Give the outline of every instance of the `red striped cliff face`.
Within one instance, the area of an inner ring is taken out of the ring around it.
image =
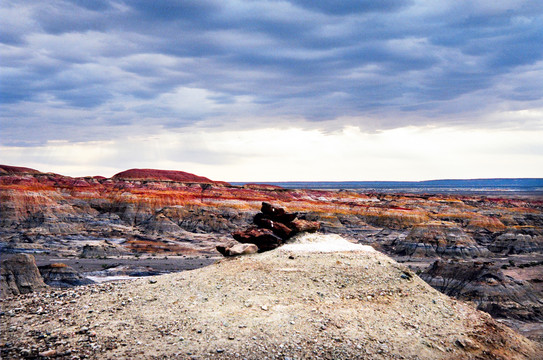
[[[543,249],[542,233],[543,219],[540,201],[525,199],[490,199],[461,196],[437,196],[386,194],[367,194],[351,191],[292,190],[266,185],[233,186],[227,183],[180,171],[141,169],[126,170],[110,178],[98,177],[75,178],[19,167],[0,165],[0,222],[4,236],[2,242],[15,246],[24,238],[28,247],[39,236],[69,236],[107,238],[115,236],[127,241],[127,246],[135,241],[157,241],[156,251],[164,252],[164,241],[194,238],[195,234],[216,234],[221,239],[250,222],[263,201],[270,202],[294,212],[299,212],[309,220],[320,221],[324,231],[339,233],[393,252],[419,254],[424,247],[439,244],[440,251],[465,257],[481,255],[502,234],[514,234],[500,237],[500,247],[492,247],[505,252],[507,239],[522,238],[522,243],[532,250]],[[383,228],[392,233],[382,237]],[[153,246],[146,246],[145,252],[153,251]]]

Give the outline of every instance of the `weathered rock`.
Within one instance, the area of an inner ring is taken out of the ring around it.
[[[275,221],[268,218],[263,213],[259,213],[255,215],[253,223],[259,227],[269,229],[273,231],[276,235],[280,237],[284,240],[289,238],[294,235],[294,230],[290,228],[286,225],[278,221]]]
[[[225,256],[235,256],[253,254],[258,252],[259,248],[255,244],[249,243],[240,243],[227,247],[220,245],[216,247],[218,251]]]
[[[50,286],[57,287],[66,288],[76,286],[93,284],[94,281],[82,276],[73,268],[62,263],[55,263],[47,265],[41,266],[40,265],[39,270],[43,278],[45,283]]]
[[[241,243],[248,243],[255,244],[258,248],[260,252],[271,250],[275,249],[283,243],[282,239],[274,234],[271,230],[267,229],[263,229],[255,227],[252,227],[245,230],[237,231],[232,234],[234,238]]]
[[[237,243],[233,241],[232,241],[225,244],[220,244],[216,246],[216,250],[224,256],[227,256],[227,249],[228,249],[232,247]]]
[[[87,258],[98,258],[112,256],[116,256],[123,255],[129,253],[126,249],[119,245],[113,243],[109,241],[105,240],[92,244],[88,244],[84,245],[80,254],[80,257]]]
[[[478,309],[485,311],[496,317],[511,318],[528,321],[539,321],[543,319],[543,298],[526,282],[514,279],[505,275],[497,266],[490,262],[454,260],[445,261],[437,260],[425,271],[421,274],[421,278],[438,290],[448,295],[460,299],[474,302]]]
[[[253,214],[237,210],[233,208],[216,206],[218,207],[190,206],[172,206],[163,208],[161,212],[175,223],[182,229],[194,233],[219,233],[226,234],[236,230],[250,222]]]
[[[435,221],[413,226],[406,238],[400,239],[394,243],[393,250],[397,254],[417,257],[418,256],[434,257],[439,256],[466,258],[485,256],[489,254],[488,249],[480,246],[464,231],[453,223],[447,222],[439,222]]]
[[[266,217],[272,220],[281,222],[285,224],[293,220],[297,217],[297,213],[288,213],[285,209],[281,207],[275,206],[267,202],[262,203],[261,211]]]
[[[159,213],[146,220],[143,224],[146,230],[160,234],[167,233],[174,233],[179,232],[182,230],[177,224],[172,221],[162,213]]]
[[[505,229],[505,225],[498,219],[493,217],[483,216],[477,216],[470,220],[468,224],[468,228],[473,230],[480,229],[485,229],[489,231],[494,232],[502,231]]]
[[[295,219],[289,223],[289,227],[293,229],[296,233],[303,232],[315,232],[319,230],[320,228],[320,223],[315,221],[311,221],[300,219]]]
[[[538,253],[543,253],[543,234],[539,231],[533,228],[527,228],[511,229],[504,233],[498,236],[488,245],[488,249],[493,252],[507,254]]]
[[[0,269],[0,297],[5,297],[39,291],[46,289],[47,287],[41,276],[33,256],[29,254],[17,254],[8,259],[2,261]]]

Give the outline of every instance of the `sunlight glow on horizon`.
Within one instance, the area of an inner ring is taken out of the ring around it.
[[[543,177],[542,170],[532,165],[541,162],[541,156],[537,153],[543,137],[543,131],[465,130],[461,128],[406,127],[367,134],[355,126],[347,126],[340,130],[328,133],[317,130],[294,128],[253,129],[244,131],[215,130],[194,128],[184,132],[165,131],[148,136],[123,138],[114,140],[73,143],[52,140],[43,146],[31,148],[0,147],[4,163],[29,167],[46,172],[54,172],[70,176],[91,176],[100,175],[108,177],[130,168],[147,168],[185,171],[216,180],[235,182],[312,181],[414,181],[438,179],[517,177]],[[24,162],[25,157],[35,158],[36,162]]]

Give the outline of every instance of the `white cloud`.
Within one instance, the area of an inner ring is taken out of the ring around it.
[[[365,133],[353,126],[332,133],[296,128],[283,128],[255,129],[244,131],[227,131],[196,128],[156,133],[152,136],[136,136],[112,141],[80,143],[50,142],[43,146],[31,148],[1,147],[4,161],[10,164],[33,167],[43,171],[53,171],[71,175],[112,175],[116,172],[135,167],[183,170],[219,180],[237,181],[340,180],[420,180],[442,178],[533,177],[543,177],[543,167],[535,165],[543,163],[543,158],[540,140],[543,136],[543,131],[466,130],[461,128],[406,127],[374,133]]]

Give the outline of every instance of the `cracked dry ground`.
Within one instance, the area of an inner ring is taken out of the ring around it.
[[[112,283],[32,294],[2,300],[1,341],[2,359],[28,358],[159,359],[169,358],[194,359],[220,358],[229,359],[465,359],[537,359],[543,356],[540,346],[521,336],[465,303],[454,300],[434,290],[406,268],[384,255],[373,251],[360,251],[324,253],[292,251],[286,246],[270,252],[232,259],[225,259],[207,268],[126,282]]]

